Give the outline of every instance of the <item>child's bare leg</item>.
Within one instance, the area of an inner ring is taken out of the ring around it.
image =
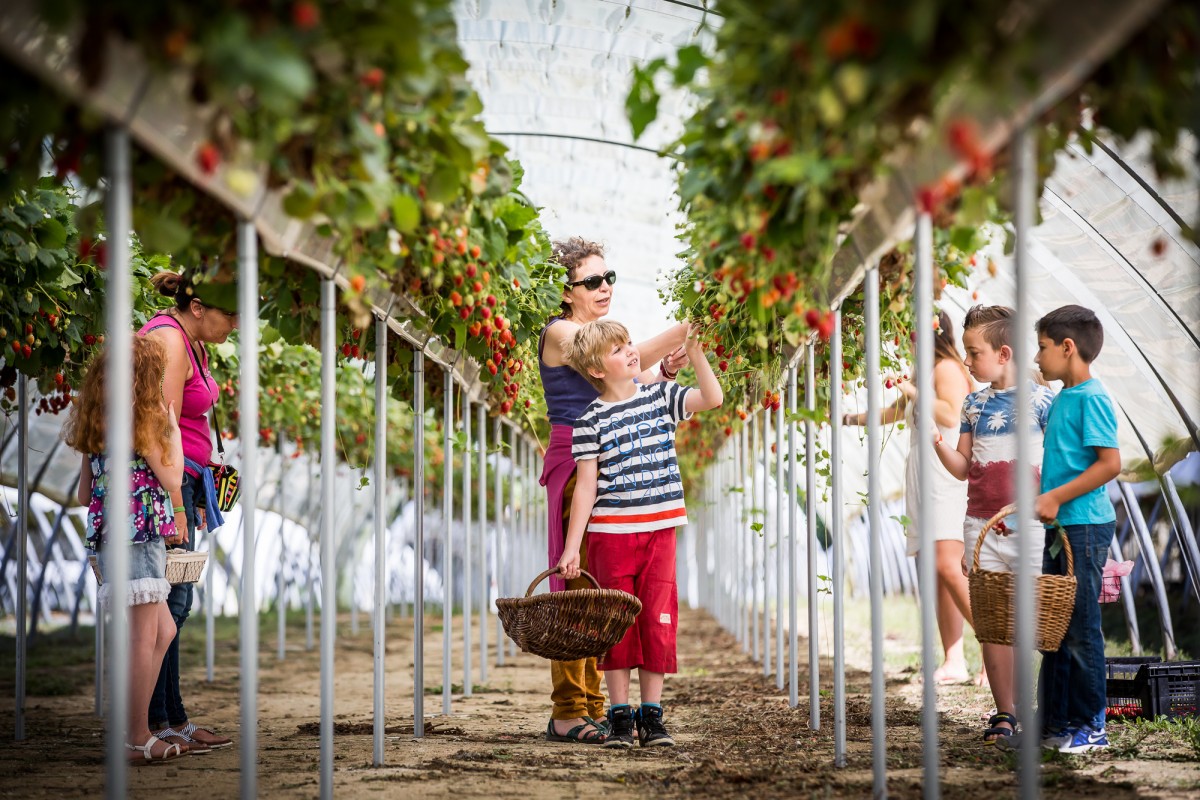
[[[1014,685],[1014,655],[1012,646],[981,643],[982,654],[992,693],[998,712],[1015,714]],[[1012,728],[1008,722],[1002,722],[995,727]]]
[[[639,679],[641,698],[641,703],[661,704],[662,691],[665,677],[663,673],[652,672],[639,667]]]
[[[609,670],[604,672],[605,681],[611,705],[627,705],[629,701],[629,693],[631,670],[627,669],[620,669],[616,670]],[[661,680],[658,688],[661,693]],[[643,684],[643,694],[645,689]]]

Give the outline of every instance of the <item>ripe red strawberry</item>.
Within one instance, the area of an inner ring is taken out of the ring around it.
[[[11,346],[15,353],[20,354],[22,347],[21,343],[17,341],[12,341]]]
[[[805,321],[808,326],[813,329],[817,329],[820,324],[821,319],[820,314],[816,309],[808,309],[805,313]]]
[[[361,293],[365,287],[365,277],[361,275],[354,275],[350,281],[350,288],[357,293]]]
[[[724,429],[724,435],[727,437],[731,436],[733,431],[731,427],[727,426]]]
[[[96,342],[96,337],[91,334],[85,334],[83,337],[83,341],[85,345],[89,346],[93,346]]]
[[[511,410],[512,406],[512,402],[507,400],[501,403],[499,411],[503,414],[507,414]]]
[[[30,358],[32,353],[32,348],[27,344],[21,347],[22,354],[26,359]]]
[[[477,245],[471,246],[469,251],[472,258],[478,259],[481,254],[481,248]]]
[[[750,250],[754,249],[756,242],[756,237],[751,233],[744,233],[740,238],[741,243],[745,249]]]
[[[718,364],[719,369],[723,372],[727,372],[729,364],[726,360],[721,360]]]
[[[462,302],[462,298],[460,294],[456,291],[452,291],[449,297],[451,304],[456,307],[460,306]]]
[[[318,7],[314,3],[307,0],[299,0],[299,2],[294,3],[292,7],[292,22],[296,28],[303,31],[310,30],[318,25],[320,21],[320,12]]]
[[[481,306],[479,309],[480,314],[485,320],[491,317],[492,313],[490,309],[485,306]]]
[[[477,266],[473,263],[468,263],[465,269],[467,277],[471,278],[475,278],[477,273]]]
[[[471,314],[471,310],[466,307],[460,308],[460,315],[461,319],[465,320],[469,318]]]
[[[490,307],[494,307],[497,301],[494,295],[488,294],[485,299],[486,304]]]
[[[378,67],[372,67],[361,76],[360,81],[363,86],[373,90],[379,88],[382,84],[384,76],[383,70]]]
[[[196,161],[199,168],[204,175],[209,176],[215,172],[221,160],[221,156],[219,151],[213,143],[206,142],[199,147],[196,156]]]
[[[351,353],[351,345],[347,342],[342,344],[341,348],[341,352],[344,357],[349,357]]]

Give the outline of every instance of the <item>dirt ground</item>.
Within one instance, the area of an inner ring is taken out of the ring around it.
[[[472,698],[454,697],[452,717],[441,717],[441,620],[427,619],[425,681],[439,692],[426,695],[427,737],[412,738],[412,621],[396,618],[388,628],[386,766],[371,766],[372,638],[366,619],[356,637],[343,617],[336,650],[335,792],[340,797],[447,798],[451,797],[550,798],[595,796],[616,790],[629,797],[871,797],[872,791],[869,679],[861,644],[848,655],[848,767],[834,769],[831,667],[822,664],[822,729],[810,732],[806,696],[795,710],[736,642],[702,611],[684,611],[680,628],[680,674],[668,679],[664,700],[669,725],[679,744],[676,748],[614,752],[590,746],[545,743],[542,737],[548,716],[548,667],[543,660],[522,653],[503,667],[491,666]],[[103,784],[102,723],[93,716],[90,682],[74,695],[28,698],[26,742],[12,743],[12,691],[0,704],[0,797],[47,798],[98,796]],[[260,665],[258,785],[262,797],[307,798],[318,797],[319,648],[304,650],[302,627],[293,627],[285,661],[276,660],[273,628],[263,624]],[[1200,766],[1190,750],[1147,742],[1134,753],[1122,747],[1085,757],[1055,757],[1042,766],[1045,797],[1194,798],[1200,790]],[[1017,792],[1013,757],[978,739],[991,696],[972,685],[942,689],[939,700],[943,793],[946,798],[1013,797]],[[238,746],[130,771],[131,797],[231,798],[238,796],[240,755]],[[238,659],[235,636],[218,643],[215,682],[203,683],[202,618],[185,626],[185,700],[193,720],[236,735],[238,720]],[[922,796],[920,687],[910,670],[888,674],[888,795],[899,799]],[[461,680],[461,634],[455,630],[455,680]],[[913,645],[889,636],[888,648]]]

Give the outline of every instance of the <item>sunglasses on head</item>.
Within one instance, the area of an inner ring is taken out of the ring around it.
[[[601,286],[602,282],[607,282],[610,286],[615,284],[616,280],[616,272],[609,270],[602,274],[592,275],[582,280],[571,282],[567,282],[566,286],[570,288],[581,285],[589,291],[595,291]]]

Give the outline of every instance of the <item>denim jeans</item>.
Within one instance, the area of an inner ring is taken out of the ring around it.
[[[184,708],[180,692],[179,665],[179,630],[189,616],[193,595],[193,588],[191,582],[173,585],[166,601],[176,625],[176,635],[166,651],[150,703],[148,717],[151,728],[182,726],[189,721]],[[198,480],[185,472],[182,484],[182,497],[188,524],[188,542],[182,546],[189,550],[195,550],[195,534],[198,514],[196,504],[202,490]]]
[[[1044,654],[1039,677],[1039,690],[1044,732],[1054,733],[1069,727],[1088,726],[1099,731],[1104,728],[1106,705],[1106,675],[1103,633],[1101,627],[1099,596],[1102,572],[1115,531],[1115,522],[1064,526],[1072,548],[1077,586],[1074,608],[1066,635],[1058,651]],[[1043,574],[1067,574],[1065,549],[1052,559],[1049,554],[1050,547],[1057,537],[1057,529],[1047,529],[1043,559]]]

